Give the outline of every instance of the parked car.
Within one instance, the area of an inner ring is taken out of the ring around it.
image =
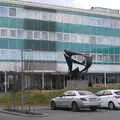
[[[111,110],[120,108],[120,90],[106,89],[108,90],[102,90],[97,92],[96,95],[98,96],[100,103],[100,107],[103,108],[107,108],[111,109]]]
[[[98,109],[99,103],[99,102],[97,98],[98,98],[96,95],[91,92],[87,91],[73,90],[68,91],[64,92],[64,94],[60,96],[53,98],[50,102],[50,106],[52,110],[53,108],[53,110],[57,108],[69,108],[73,110],[71,111],[78,111],[82,108],[89,108],[93,111],[96,111],[97,107]]]

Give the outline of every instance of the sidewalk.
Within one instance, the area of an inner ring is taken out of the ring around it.
[[[38,117],[36,116],[43,117],[47,117],[49,112],[49,108],[47,107],[36,106],[38,107],[35,106],[32,106],[30,109],[30,110],[29,114],[26,110],[28,110],[28,108],[26,107],[23,108],[23,111],[21,111],[20,107],[16,109],[11,108],[13,109],[7,109],[9,108],[2,106],[4,107],[0,107],[0,112],[3,113],[15,115],[20,116],[29,116]]]

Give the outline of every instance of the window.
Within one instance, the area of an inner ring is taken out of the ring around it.
[[[2,29],[0,30],[1,32],[0,36],[3,37],[7,37],[7,30],[6,29]]]
[[[76,42],[76,35],[74,34],[70,34],[70,40],[74,42],[75,40]]]
[[[41,12],[41,19],[43,20],[47,20],[45,21],[49,20],[49,14],[46,12]]]
[[[120,95],[120,91],[116,91],[114,92],[116,95]]]
[[[112,92],[110,91],[106,91],[105,90],[104,95],[112,95]]]
[[[52,21],[56,21],[56,14],[54,13],[49,13],[49,20]]]
[[[103,61],[103,55],[97,55],[97,62]]]
[[[62,22],[62,14],[58,13],[57,15],[56,13],[56,21],[58,22]]]
[[[50,40],[54,41],[55,39],[55,33],[53,32],[49,32],[49,40]]]
[[[56,40],[61,41],[63,40],[63,33],[56,33]]]
[[[39,31],[35,31],[34,34],[34,38],[35,40],[39,40],[40,38],[40,32]]]
[[[80,96],[81,94],[82,96],[85,95],[95,95],[91,92],[87,91],[80,91],[78,92]]]
[[[64,34],[64,39],[65,41],[69,41],[69,34],[65,33]]]
[[[23,39],[24,37],[24,30],[17,30],[17,37],[18,39],[21,38]]]
[[[9,16],[16,16],[16,8],[9,8]]]
[[[48,40],[48,32],[44,31],[41,31],[41,39],[44,40]]]
[[[24,18],[25,14],[24,16],[25,12],[24,8],[17,8],[16,12],[16,16],[19,18]]]
[[[94,36],[90,36],[89,39],[89,43],[92,44],[96,44],[96,37]]]
[[[103,96],[105,91],[103,90],[98,92],[95,94],[98,96]]]
[[[31,31],[27,31],[26,37],[28,38],[26,39],[31,39],[29,40],[33,39],[33,32]]]
[[[103,61],[105,62],[109,62],[110,59],[108,58],[110,58],[109,55],[103,55]]]
[[[9,32],[9,36],[13,38],[17,37],[16,36],[16,30],[10,30]]]
[[[0,16],[8,16],[8,8],[4,7],[0,7]]]

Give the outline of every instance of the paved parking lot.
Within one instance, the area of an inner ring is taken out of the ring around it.
[[[79,111],[81,112],[77,112],[65,111],[59,110],[57,111],[51,111],[49,114],[49,120],[120,120],[120,111],[116,110],[118,111],[101,110],[96,111],[98,112],[92,112],[87,110]]]
[[[16,115],[18,116],[10,114],[0,113],[0,120],[9,120],[7,119],[14,120],[22,120],[20,119],[25,120],[120,120],[120,110],[115,110],[111,111],[107,110],[103,110],[101,109],[96,112],[92,112],[88,110],[82,110],[79,112],[73,112],[69,110],[49,110],[49,108],[47,109],[45,109],[45,112],[48,112],[48,118],[47,116],[45,117],[35,116],[37,117],[31,116],[24,116]],[[44,110],[42,111],[40,112],[44,112]]]

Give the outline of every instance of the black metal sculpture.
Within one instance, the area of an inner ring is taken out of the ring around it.
[[[73,76],[75,76],[82,73],[86,73],[92,64],[92,61],[93,57],[92,56],[84,55],[86,54],[77,53],[66,50],[64,50],[65,54],[64,52],[64,56],[66,60],[69,70],[70,74]],[[81,62],[78,61],[72,58],[72,56],[73,56],[76,55],[83,56],[84,58],[85,59]],[[73,63],[77,63],[76,64],[84,66],[84,68],[80,71],[79,72],[79,67],[78,67],[73,70]]]

